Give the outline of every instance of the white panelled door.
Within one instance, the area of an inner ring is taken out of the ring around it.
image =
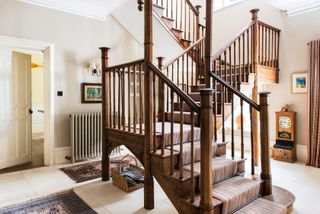
[[[31,161],[31,115],[29,111],[31,108],[31,56],[26,54],[15,52],[5,49],[0,49],[0,169],[25,163]]]

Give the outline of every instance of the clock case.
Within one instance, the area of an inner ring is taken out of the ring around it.
[[[296,121],[296,112],[291,112],[288,111],[284,112],[276,112],[276,143],[274,146],[274,150],[273,155],[275,160],[278,160],[286,162],[292,163],[296,161],[296,150],[295,141],[296,135],[295,137]],[[291,121],[291,126],[289,127],[283,128],[285,127],[280,127],[280,119],[284,117],[288,117]]]

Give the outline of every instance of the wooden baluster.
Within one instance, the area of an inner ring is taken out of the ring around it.
[[[239,69],[238,67],[239,73],[239,82],[241,85],[242,79],[241,64],[241,40],[239,36],[238,43],[238,61]]]
[[[110,106],[110,100],[107,99],[107,97],[110,93],[110,88],[105,84],[110,84],[110,70],[106,75],[109,60],[108,53],[110,49],[111,48],[104,47],[100,48],[101,52],[101,56],[102,74],[102,89],[103,87],[102,94],[103,101],[102,108],[102,119],[103,117],[102,124],[102,181],[108,181],[110,178],[109,171],[110,167],[109,162],[109,144],[108,139],[106,133],[106,127],[110,128],[110,109],[107,107]]]
[[[270,167],[270,154],[269,127],[268,106],[268,94],[270,94],[266,92],[264,93],[260,93],[260,139],[261,153],[260,151],[261,157],[261,179],[264,180],[262,191],[263,196],[272,194],[272,181]]]
[[[276,64],[276,68],[279,68],[279,57],[280,43],[280,34],[278,31],[277,40],[277,49]]]
[[[186,76],[187,74],[186,81],[187,82],[186,87],[187,87],[185,91],[188,95],[189,93],[189,57],[187,53],[186,55]]]
[[[128,66],[128,131],[131,132],[131,75],[130,66]]]
[[[200,89],[201,99],[201,107],[200,111],[201,118],[200,122],[201,132],[201,169],[200,184],[201,182],[200,191],[200,203],[201,213],[206,214],[213,214],[213,209],[214,209],[213,205],[212,190],[212,156],[213,124],[213,119],[212,115],[213,109],[213,89]]]
[[[240,106],[240,116],[241,120],[240,118],[241,124],[241,159],[244,159],[244,126],[243,111],[243,100],[241,97]]]
[[[195,187],[194,170],[194,111],[191,111],[191,187],[192,191],[191,194],[191,198],[190,202],[193,203],[195,198]]]
[[[182,67],[181,65],[182,69],[181,71],[182,75],[182,88],[180,89],[184,90],[185,84],[185,55],[183,55],[182,58]]]
[[[265,41],[265,54],[264,52],[265,56],[265,61],[264,65],[267,66],[268,64],[268,51],[267,53],[268,49],[268,42],[267,33],[267,29],[268,28],[264,27]]]
[[[159,111],[158,116],[161,122],[161,131],[162,135],[161,136],[161,155],[164,155],[164,151],[165,147],[164,143],[165,127],[165,111],[164,113],[165,107],[165,93],[164,88],[165,90],[164,83],[161,79],[159,79],[158,84],[158,97],[159,97],[158,101]],[[162,70],[163,68],[163,63],[164,57],[157,57],[158,61],[158,66],[159,70]]]
[[[175,26],[178,30],[178,7],[179,9],[178,2],[180,1],[176,0],[176,11],[175,9],[176,13]]]
[[[190,12],[188,14],[189,18],[188,25],[189,23],[188,30],[188,39],[193,42],[192,43],[196,42],[195,41],[191,39],[191,9],[190,6],[188,11]]]
[[[115,99],[116,95],[116,89],[115,84],[116,86],[115,82],[116,84],[115,76],[116,78],[115,71],[114,69],[113,72],[113,126],[114,124],[113,128],[116,128],[116,97]]]
[[[166,105],[166,109],[168,113],[169,111],[169,89],[170,88],[166,87],[167,96],[166,99],[167,104]],[[169,77],[169,68],[170,67],[166,68],[167,74],[168,79]]]
[[[184,39],[187,39],[187,4],[185,1],[184,8]]]
[[[177,84],[179,88],[180,82],[180,57],[177,61]]]
[[[210,71],[212,64],[211,58],[212,54],[212,36],[213,26],[212,28],[213,22],[213,13],[214,9],[213,4],[213,0],[207,0],[206,3],[206,28],[205,47],[205,78],[206,88],[211,88],[210,79]]]
[[[124,97],[121,90],[122,84],[121,69],[122,68],[119,68],[118,73],[118,129],[121,129],[122,120],[121,119],[121,101],[120,97]]]
[[[133,126],[134,132],[135,134],[137,130],[135,129],[137,129],[136,125],[137,127],[136,110],[137,112],[136,105],[137,105],[136,102],[136,65],[134,65],[133,68],[133,95],[134,93],[133,102],[133,120],[134,128]]]
[[[179,160],[179,179],[183,179],[183,143],[184,145],[183,138],[183,131],[184,117],[184,113],[183,115],[184,111],[183,112],[184,108],[184,103],[182,102],[184,102],[180,97],[180,155],[181,153]]]
[[[153,85],[152,83],[153,91],[153,146],[152,144],[153,148],[153,152],[156,153],[157,147],[158,146],[157,143],[156,132],[157,134],[157,122],[156,115],[157,117],[156,108],[156,87],[155,89],[156,85],[156,77],[154,73],[153,74]]]
[[[217,88],[217,83],[215,79],[214,82],[214,90],[215,88],[214,97],[214,139],[216,143],[217,139],[217,122],[218,106],[217,101],[218,103],[217,97],[217,93],[218,89]],[[216,73],[217,66],[217,62],[215,59],[214,64],[214,73]]]
[[[140,63],[139,68],[139,103],[140,101],[139,106],[139,133],[142,134],[142,132],[143,126],[142,128],[143,120],[143,97],[142,82],[143,82],[142,79],[142,66]]]
[[[171,0],[171,18],[173,19],[174,18],[173,11],[173,0]]]
[[[173,175],[174,171],[174,156],[173,151],[174,139],[173,135],[174,137],[174,94],[173,90],[171,90],[170,97],[171,108],[170,117],[170,149],[171,164],[170,165],[170,175]]]
[[[247,61],[246,65],[247,63],[246,68],[246,81],[247,83],[249,79],[250,67],[250,48],[249,33],[249,29],[248,29],[246,34],[247,36],[247,50],[246,48],[247,52]]]
[[[235,75],[234,80],[234,86],[237,90],[238,88],[237,82],[238,78],[237,63],[237,59],[236,54],[237,53],[236,49],[237,45],[236,47],[236,40],[234,43],[234,54],[233,52],[234,56],[234,67],[235,65],[234,70]]]
[[[225,118],[226,120],[225,115],[225,96],[226,88],[221,84],[220,83],[221,91],[220,89],[221,95],[221,105],[220,103],[221,107],[222,121],[222,142],[226,142],[225,139],[226,138],[225,135]]]
[[[152,173],[151,168],[151,158],[150,153],[151,149],[151,145],[153,145],[153,137],[154,131],[152,127],[153,117],[152,113],[148,110],[153,109],[154,102],[152,98],[153,94],[152,79],[152,71],[149,67],[149,63],[152,63],[153,59],[153,9],[153,5],[152,1],[145,1],[144,18],[145,18],[144,27],[145,25],[144,34],[145,32],[144,41],[145,52],[144,75],[144,85],[145,83],[144,92],[145,97],[144,102],[145,104],[144,109],[146,110],[144,115],[145,119],[145,126],[144,149],[144,166],[145,170],[144,181],[144,207],[147,209],[154,209],[154,185]]]
[[[254,175],[255,173],[255,163],[254,161],[255,157],[254,152],[255,154],[254,148],[254,144],[253,127],[253,108],[254,107],[250,106],[250,128],[251,132],[250,132],[251,148],[251,174]]]
[[[232,60],[232,45],[230,45],[229,50],[229,70],[228,68],[229,72],[230,84],[232,87],[233,83],[233,75]]]
[[[126,120],[125,99],[126,101],[125,96],[125,67],[122,68],[122,73],[120,73],[121,82],[122,82],[120,90],[121,90],[121,94],[122,94],[119,98],[121,105],[121,110],[120,108],[121,114],[121,118],[123,131],[124,130],[126,129]]]
[[[231,155],[233,159],[235,155],[234,147],[235,149],[234,133],[234,97],[232,94],[231,99]]]
[[[181,3],[180,6],[180,30],[183,30],[183,23],[182,19],[183,15],[182,16],[183,12],[183,0],[181,0],[180,3]]]
[[[245,64],[245,32],[242,36],[242,48],[243,48],[242,52],[243,50],[242,55],[242,70],[243,74],[242,81],[245,82],[246,80]]]
[[[271,64],[271,32],[270,34],[271,31],[269,27],[268,32],[268,65],[270,68]]]

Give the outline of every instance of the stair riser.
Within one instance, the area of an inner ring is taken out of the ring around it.
[[[189,114],[184,114],[183,121],[186,124],[190,124],[191,122],[191,115]],[[180,117],[180,113],[174,113],[173,118],[174,122],[176,123],[180,123],[181,121]],[[171,113],[167,113],[166,111],[165,116],[166,121],[171,122]],[[199,120],[198,115],[195,115],[194,119],[194,123],[197,124],[199,123]]]
[[[167,25],[170,29],[173,28],[174,24],[174,20],[169,19],[165,17],[162,17],[163,22]]]

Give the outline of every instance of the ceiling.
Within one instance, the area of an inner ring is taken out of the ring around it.
[[[31,4],[45,7],[61,11],[83,16],[100,20],[104,21],[107,15],[114,9],[125,2],[127,0],[19,0],[19,1]],[[320,0],[266,0],[274,6],[282,10],[286,11],[289,16],[292,16],[312,11],[320,8]],[[226,2],[233,4],[242,0],[215,0],[217,4],[219,1]]]
[[[268,0],[268,2],[269,2],[276,7],[287,12],[288,16],[292,16],[297,15],[315,10],[320,9],[320,0]]]
[[[107,13],[108,14],[115,8],[122,4],[122,3],[127,0],[21,0],[19,1],[35,5],[49,8],[57,10],[74,14],[83,16],[100,20],[104,21],[106,17]]]

